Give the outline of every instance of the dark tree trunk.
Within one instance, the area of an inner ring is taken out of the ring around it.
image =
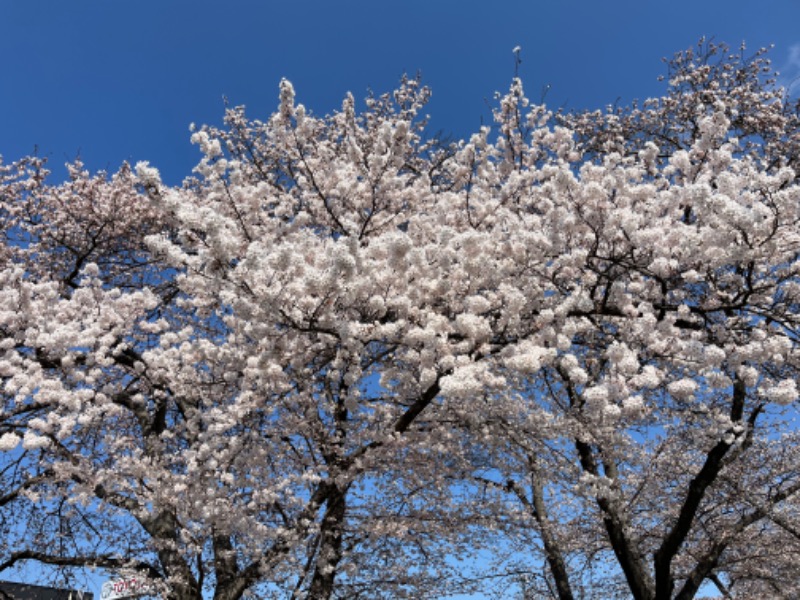
[[[334,483],[328,493],[324,518],[321,525],[320,536],[315,568],[307,597],[307,600],[328,600],[333,593],[334,583],[338,565],[342,557],[342,550],[345,514],[346,514],[346,490],[339,489]]]
[[[570,585],[568,570],[560,546],[551,526],[544,501],[544,491],[540,478],[534,473],[533,478],[533,496],[534,516],[539,526],[545,550],[546,559],[555,582],[559,600],[575,600]]]

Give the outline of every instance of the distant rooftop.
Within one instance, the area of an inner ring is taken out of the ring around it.
[[[93,600],[93,594],[90,592],[83,592],[75,590],[63,589],[11,582],[0,581],[0,600]]]

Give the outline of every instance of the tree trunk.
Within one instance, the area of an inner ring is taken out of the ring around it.
[[[325,513],[321,526],[320,537],[315,568],[308,594],[306,600],[327,600],[332,596],[337,568],[342,556],[343,533],[346,510],[346,491],[332,484],[327,497]]]
[[[571,589],[567,567],[559,544],[552,527],[545,503],[543,483],[539,474],[535,456],[529,455],[528,459],[531,472],[532,502],[533,515],[539,527],[548,565],[555,582],[559,600],[574,600]]]

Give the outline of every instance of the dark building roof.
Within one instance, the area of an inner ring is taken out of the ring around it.
[[[0,581],[0,600],[93,600],[93,594],[89,592],[83,592],[75,590],[63,589],[11,582]]]

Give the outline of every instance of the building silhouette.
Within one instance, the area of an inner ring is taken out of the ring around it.
[[[20,583],[0,581],[0,600],[94,600],[94,595],[90,592],[84,592],[76,590],[63,589]]]

